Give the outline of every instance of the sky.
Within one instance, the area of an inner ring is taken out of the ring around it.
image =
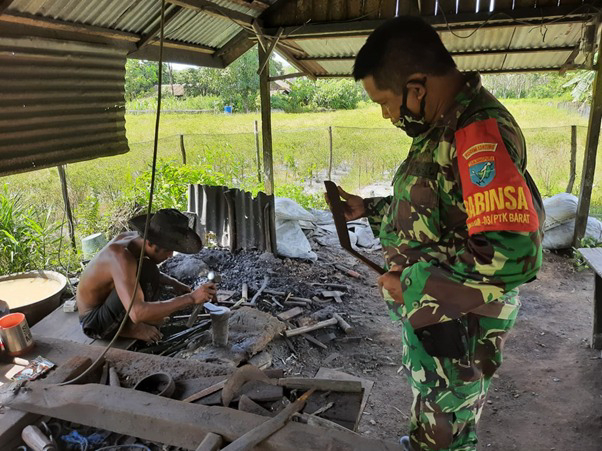
[[[183,70],[185,69],[199,67],[197,66],[196,66],[184,64],[173,63],[172,66],[173,70]],[[275,51],[275,59],[280,62],[282,63],[283,67],[286,67],[291,65]]]

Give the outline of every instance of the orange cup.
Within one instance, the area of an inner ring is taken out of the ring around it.
[[[0,338],[7,354],[11,356],[17,356],[26,353],[32,349],[34,345],[34,341],[25,316],[23,313],[11,313],[0,318]]]

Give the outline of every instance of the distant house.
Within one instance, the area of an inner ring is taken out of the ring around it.
[[[288,83],[284,80],[276,80],[270,82],[270,94],[274,94],[278,93],[285,94],[289,94],[291,91],[291,87],[289,83]]]

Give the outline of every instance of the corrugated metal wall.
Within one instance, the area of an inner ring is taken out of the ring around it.
[[[196,230],[204,241],[208,232],[214,233],[219,246],[230,248],[232,252],[242,249],[249,250],[254,249],[272,252],[276,252],[276,237],[274,221],[274,196],[269,196],[261,192],[254,199],[251,193],[222,186],[197,185],[189,185],[188,211],[198,214]]]
[[[126,51],[104,45],[33,37],[0,37],[0,175],[15,173],[100,157],[126,153],[129,149],[125,133],[125,111],[124,88]]]

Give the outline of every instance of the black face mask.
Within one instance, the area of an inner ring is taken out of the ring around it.
[[[426,132],[431,126],[425,121],[425,107],[426,95],[422,98],[420,106],[420,115],[415,114],[407,108],[408,89],[406,85],[403,90],[403,103],[400,108],[400,116],[398,121],[392,124],[406,132],[409,137],[413,138]],[[414,81],[422,84],[424,87],[426,79],[421,81]]]

